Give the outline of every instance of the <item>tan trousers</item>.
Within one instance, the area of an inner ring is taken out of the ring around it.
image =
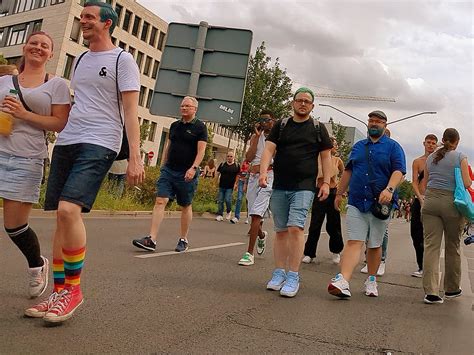
[[[424,233],[423,287],[426,295],[435,295],[439,296],[439,264],[442,238],[444,232],[445,244],[445,265],[444,292],[453,292],[460,289],[461,269],[461,258],[460,243],[464,219],[454,206],[453,199],[453,191],[437,189],[426,189],[425,200],[421,211]]]

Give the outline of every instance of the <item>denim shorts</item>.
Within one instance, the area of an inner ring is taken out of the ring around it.
[[[166,166],[163,166],[160,170],[160,175],[156,183],[157,190],[156,195],[157,197],[166,198],[172,200],[176,199],[179,206],[185,207],[191,205],[198,183],[199,169],[197,169],[194,179],[187,183],[184,178],[186,172],[173,170]]]
[[[85,143],[68,145],[56,145],[53,151],[49,177],[47,187],[45,202],[45,210],[57,210],[60,201],[65,201],[73,203],[82,207],[82,212],[89,212],[91,209],[103,180],[111,166],[117,154],[117,153],[107,148],[98,145]]]
[[[370,211],[365,213],[361,212],[357,207],[350,205],[347,206],[346,220],[348,235],[348,240],[367,242],[367,248],[377,248],[382,246],[384,235],[389,223],[390,219],[382,220],[375,217]]]
[[[314,192],[307,190],[290,191],[286,190],[273,190],[273,191],[270,201],[270,209],[273,215],[274,224],[274,228],[276,232],[286,231],[290,227],[298,227],[303,229],[314,197]]]
[[[0,153],[0,198],[27,203],[37,203],[39,199],[40,189],[43,173],[43,159],[21,157],[3,153]]]

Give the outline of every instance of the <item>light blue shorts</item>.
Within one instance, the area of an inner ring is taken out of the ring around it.
[[[41,182],[43,175],[43,159],[34,158],[27,158],[6,154],[0,152],[0,198],[16,201],[30,203],[37,203],[39,198]]]
[[[389,223],[389,219],[385,220],[378,219],[370,212],[362,213],[359,209],[351,205],[347,206],[346,220],[348,235],[348,240],[367,242],[367,248],[377,248],[381,246],[383,242],[384,235]]]
[[[276,232],[286,231],[290,227],[298,227],[303,229],[314,197],[314,192],[307,190],[292,191],[282,190],[273,190],[273,191],[270,201],[270,208],[273,215],[274,224],[274,228]]]

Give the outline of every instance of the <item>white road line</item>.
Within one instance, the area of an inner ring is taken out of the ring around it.
[[[189,249],[184,253],[188,253],[202,251],[230,247],[242,245],[246,244],[247,243],[239,242],[235,242],[237,243],[233,243],[218,245]],[[152,254],[140,255],[134,256],[137,258],[143,258],[141,259],[156,257],[183,254],[173,251],[167,251],[169,252],[154,253]]]

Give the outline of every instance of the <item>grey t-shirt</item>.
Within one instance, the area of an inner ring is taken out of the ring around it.
[[[15,119],[12,134],[7,137],[0,135],[0,152],[17,156],[29,158],[38,158],[43,159],[47,157],[47,149],[44,131],[28,123],[21,119]],[[59,77],[53,77],[45,83],[35,88],[24,88],[20,86],[24,100],[33,112],[45,116],[50,116],[53,104],[70,104],[70,92],[67,84],[65,80]],[[10,89],[14,89],[12,76],[8,75],[0,77],[0,102],[2,102],[5,96],[9,94]]]
[[[437,152],[432,153],[427,159],[426,163],[428,168],[429,173],[427,187],[430,188],[441,189],[445,190],[454,191],[455,187],[455,183],[454,170],[455,167],[460,167],[461,160],[466,158],[466,155],[460,152],[454,151],[448,151],[445,155],[437,164],[433,164],[433,160]]]

